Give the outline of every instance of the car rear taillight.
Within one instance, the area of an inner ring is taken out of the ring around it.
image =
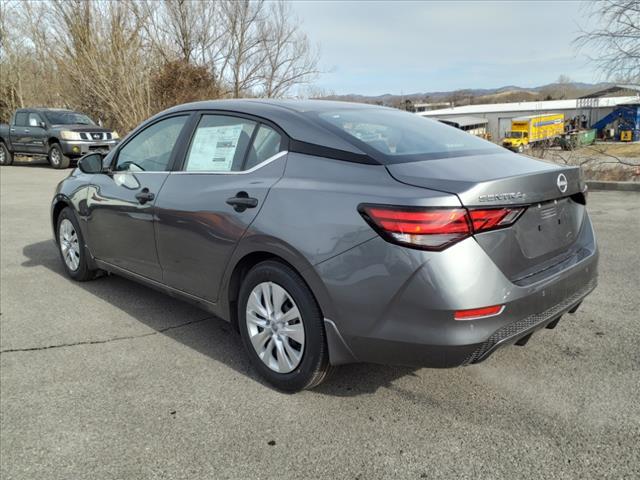
[[[524,211],[524,207],[484,209],[446,208],[404,207],[363,204],[359,206],[359,211],[363,217],[382,237],[391,242],[416,248],[431,250],[441,250],[473,234],[512,225]]]
[[[456,311],[454,314],[454,320],[473,320],[495,316],[501,314],[504,309],[504,305],[497,305],[493,306],[485,307],[480,308]]]
[[[362,205],[359,210],[365,219],[382,237],[394,243],[431,250],[439,250],[469,236],[471,232],[466,210],[462,208],[453,208],[449,209],[437,208],[430,209],[422,208]]]
[[[495,209],[474,209],[469,211],[470,218],[472,223],[474,232],[477,233],[511,225],[514,223],[524,210],[524,208],[497,208]]]

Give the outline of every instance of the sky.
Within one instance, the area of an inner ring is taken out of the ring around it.
[[[587,28],[593,25],[593,16],[585,15],[585,4],[577,1],[395,1],[366,1],[296,0],[292,6],[311,42],[320,49],[320,67],[323,72],[314,86],[329,93],[341,94],[354,93],[367,95],[398,94],[471,88],[489,88],[510,85],[532,87],[554,82],[562,73],[575,81],[592,83],[602,80],[584,53],[577,51],[572,42],[581,27]]]

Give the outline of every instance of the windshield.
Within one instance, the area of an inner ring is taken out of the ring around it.
[[[507,131],[506,134],[506,138],[523,138],[524,134],[524,132],[516,131]]]
[[[392,109],[370,109],[354,110],[350,109],[319,113],[319,118],[330,126],[348,135],[349,139],[364,143],[366,152],[368,147],[384,155],[389,163],[435,158],[442,158],[487,153],[496,151],[497,147],[491,143],[452,127],[431,119],[424,118],[415,114]]]
[[[95,123],[87,116],[83,114],[75,112],[61,111],[60,112],[54,111],[47,111],[46,115],[52,125],[72,125],[76,124],[83,125],[95,125]]]

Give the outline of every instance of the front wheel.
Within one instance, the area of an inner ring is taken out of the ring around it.
[[[13,161],[13,157],[11,153],[8,149],[5,144],[0,142],[0,165],[2,166],[6,166],[11,165]]]
[[[73,279],[77,281],[85,281],[90,280],[96,277],[97,271],[90,268],[88,262],[86,250],[84,247],[83,237],[74,213],[70,206],[63,209],[58,218],[57,227],[57,240],[59,251],[66,273]]]
[[[69,167],[70,163],[70,159],[64,155],[62,149],[59,144],[55,143],[50,146],[48,157],[49,162],[52,167],[56,169],[65,169]]]
[[[518,154],[519,153],[523,153],[524,151],[524,147],[523,145],[519,145],[517,149]]]
[[[266,381],[282,391],[294,392],[315,387],[325,379],[330,369],[323,316],[312,293],[304,281],[291,267],[275,261],[265,261],[255,266],[246,276],[241,287],[238,302],[238,323],[243,343],[252,363]]]

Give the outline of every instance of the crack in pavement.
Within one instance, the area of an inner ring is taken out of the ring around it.
[[[103,340],[83,341],[44,346],[40,347],[33,347],[19,348],[0,350],[0,354],[19,352],[23,352],[44,350],[53,349],[83,345],[87,345],[102,344],[124,340],[136,339],[156,335],[171,330],[188,326],[202,322],[206,320],[216,318],[215,316],[207,316],[207,317],[190,321],[177,325],[170,326],[152,332],[136,335],[117,337]]]

